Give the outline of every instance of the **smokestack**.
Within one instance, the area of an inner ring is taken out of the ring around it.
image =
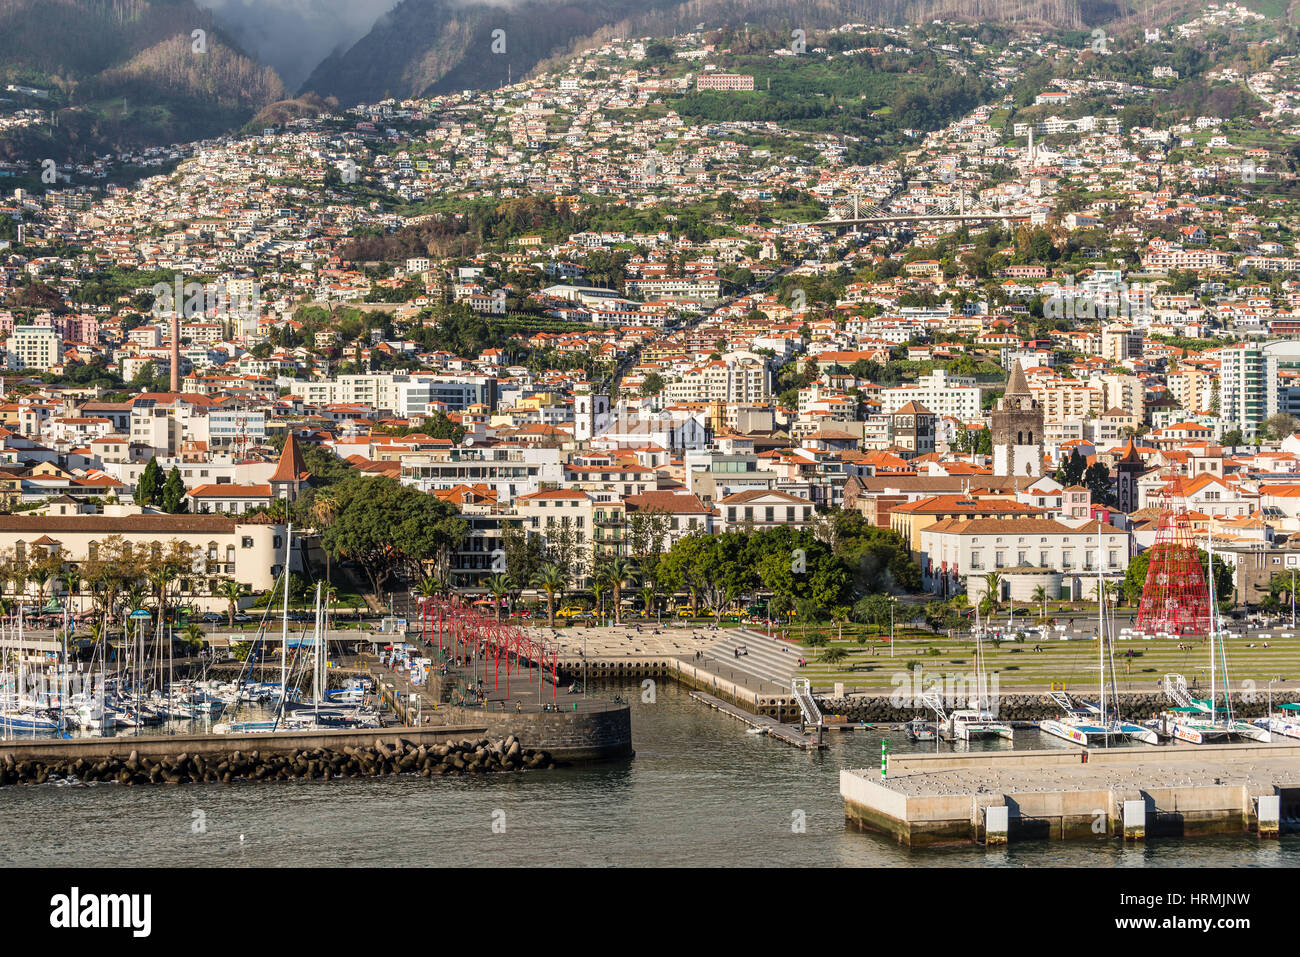
[[[179,341],[180,328],[178,310],[173,309],[170,321],[170,392],[175,393],[180,393],[180,382],[179,378],[180,368]]]

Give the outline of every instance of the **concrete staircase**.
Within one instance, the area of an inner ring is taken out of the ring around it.
[[[708,656],[739,672],[743,672],[788,689],[792,678],[798,673],[797,659],[805,652],[797,646],[762,634],[747,628],[729,630],[721,639],[706,650]],[[737,658],[734,653],[739,645],[744,645],[747,653]]]

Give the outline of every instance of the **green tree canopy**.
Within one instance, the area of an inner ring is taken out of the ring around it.
[[[364,571],[375,594],[380,594],[387,583],[396,575],[401,574],[412,580],[423,578],[426,564],[433,562],[445,551],[457,547],[468,534],[468,525],[451,505],[435,497],[415,490],[387,477],[355,477],[338,484],[333,491],[337,506],[337,517],[322,531],[322,544],[334,559],[352,560]]]
[[[158,499],[163,511],[172,514],[184,513],[189,507],[185,497],[186,490],[178,468],[174,465],[169,472]]]
[[[143,507],[153,505],[160,495],[163,477],[161,468],[155,455],[148,462],[137,483],[133,498],[135,504]]]

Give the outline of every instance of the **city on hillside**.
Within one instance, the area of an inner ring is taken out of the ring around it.
[[[802,862],[890,853],[840,834],[840,796],[849,822],[904,844],[1104,833],[1128,841],[1199,823],[1150,778],[1182,744],[1233,744],[1257,764],[1187,770],[1208,821],[1275,837],[1300,817],[1280,747],[1300,737],[1295,590],[1300,553],[1300,19],[1288,0],[1189,0],[1163,4],[916,2],[704,0],[288,2],[66,1],[57,30],[32,0],[0,4],[0,786],[60,779],[138,784],[422,775],[428,779],[630,760],[644,773],[708,704],[782,782],[781,748],[811,751],[832,810],[831,836]],[[997,750],[1115,746],[1166,754],[1125,778],[1109,752],[1061,775],[1106,775],[1098,826],[1050,805],[1046,770],[1017,805]],[[23,743],[12,735],[50,739],[141,735],[132,756]],[[941,766],[939,784],[917,784],[949,751],[989,751],[988,764]],[[145,737],[180,733],[193,744],[151,751]],[[952,820],[939,797],[972,792]]]

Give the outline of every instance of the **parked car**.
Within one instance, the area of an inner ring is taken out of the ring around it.
[[[201,620],[206,623],[219,623],[227,621],[227,616],[211,611],[202,613]]]

